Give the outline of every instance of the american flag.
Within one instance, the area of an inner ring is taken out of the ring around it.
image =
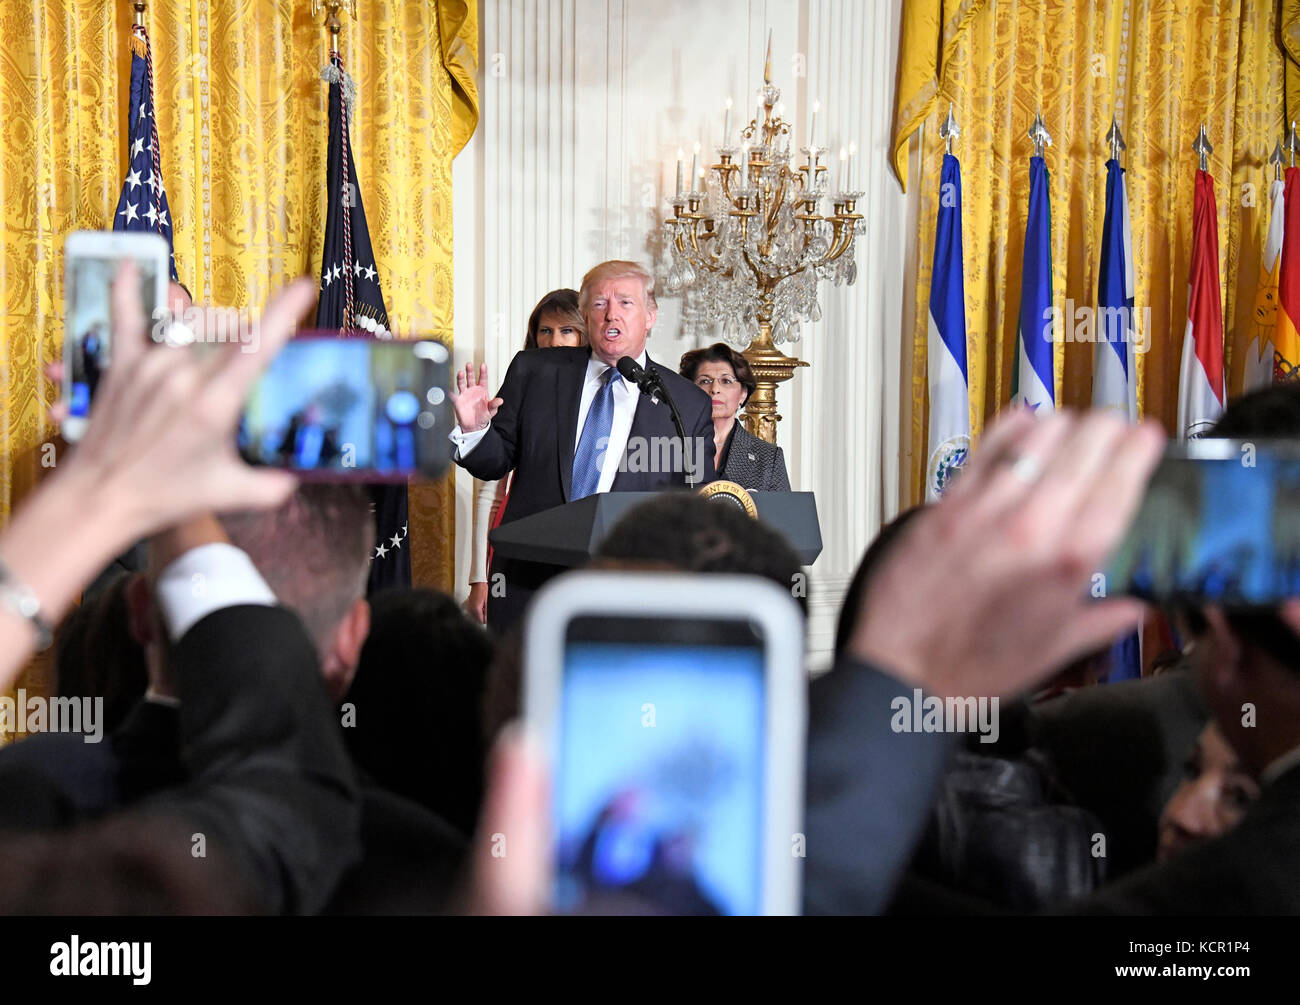
[[[170,272],[172,281],[178,280],[175,262],[171,216],[162,176],[160,147],[156,122],[151,52],[147,32],[143,26],[135,25],[130,41],[132,56],[128,123],[129,165],[113,220],[113,230],[158,233],[165,239],[170,251]]]
[[[351,335],[363,331],[380,338],[392,337],[366,222],[348,131],[351,110],[355,99],[355,82],[345,73],[341,57],[336,51],[321,76],[329,83],[329,131],[327,165],[327,211],[316,328]],[[407,490],[404,484],[371,486],[378,538],[372,553],[368,592],[410,585],[410,559]]]

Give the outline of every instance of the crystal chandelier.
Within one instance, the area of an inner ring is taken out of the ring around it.
[[[729,102],[717,162],[707,173],[698,168],[698,144],[687,191],[682,186],[683,153],[679,151],[676,193],[663,229],[672,259],[664,290],[671,295],[691,292],[702,316],[721,327],[725,340],[745,352],[759,385],[747,404],[743,421],[750,432],[772,443],[780,416],[776,413],[775,387],[806,362],[784,355],[775,346],[800,340],[802,323],[821,320],[817,289],[820,279],[851,285],[856,279],[855,237],[864,230],[863,216],[854,210],[863,193],[852,191],[850,150],[841,149],[838,190],[829,196],[833,212],[820,212],[828,195],[828,168],[815,138],[817,107],[813,109],[807,146],[800,149],[805,162],[796,166],[791,155],[791,126],[781,118],[780,91],[771,82],[771,37],[756,115],[740,132],[740,146],[731,145]]]

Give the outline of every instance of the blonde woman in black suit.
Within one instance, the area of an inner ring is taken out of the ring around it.
[[[716,467],[719,478],[740,484],[743,488],[760,491],[790,491],[790,485],[781,448],[751,435],[737,419],[737,413],[757,387],[751,368],[744,356],[722,342],[705,348],[687,352],[681,357],[679,373],[709,394],[712,402]]]

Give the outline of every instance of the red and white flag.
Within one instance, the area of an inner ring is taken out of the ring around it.
[[[1187,319],[1183,346],[1178,411],[1178,433],[1184,440],[1200,437],[1217,421],[1223,410],[1225,395],[1222,306],[1219,276],[1219,254],[1217,212],[1212,178],[1208,172],[1197,170],[1195,186],[1194,223]]]

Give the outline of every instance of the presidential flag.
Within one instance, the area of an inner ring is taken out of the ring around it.
[[[1136,372],[1134,350],[1134,308],[1135,286],[1130,220],[1124,170],[1114,157],[1107,161],[1106,201],[1098,285],[1098,317],[1094,330],[1096,338],[1092,395],[1093,408],[1114,411],[1133,421],[1137,420]]]
[[[970,448],[962,233],[960,164],[955,156],[944,154],[929,304],[928,333],[929,424],[926,498],[933,500],[941,496],[951,478],[964,464]]]
[[[1222,308],[1219,278],[1217,211],[1211,174],[1199,169],[1196,174],[1193,235],[1187,319],[1182,354],[1177,431],[1182,439],[1200,438],[1218,419],[1224,406],[1224,366]]]
[[[1049,178],[1044,159],[1039,155],[1030,158],[1030,193],[1024,244],[1021,299],[1018,329],[1018,349],[1012,383],[1012,402],[1029,408],[1039,414],[1049,414],[1055,410],[1053,332],[1051,237]]]
[[[151,51],[145,26],[135,25],[129,43],[132,53],[128,119],[128,168],[112,223],[113,231],[140,231],[160,234],[166,241],[169,249],[171,280],[177,281],[170,211],[163,182],[160,147],[156,122]]]
[[[1263,252],[1255,303],[1255,334],[1246,349],[1243,377],[1243,391],[1248,392],[1270,385],[1273,381],[1275,340],[1279,314],[1278,297],[1285,223],[1285,183],[1280,179],[1275,179],[1270,186],[1270,221]]]
[[[329,129],[327,167],[327,211],[316,327],[348,336],[363,331],[380,338],[392,337],[366,222],[348,131],[356,91],[355,82],[345,73],[340,55],[336,51],[321,76],[329,83]],[[409,531],[406,485],[373,485],[370,491],[374,503],[377,538],[372,554],[368,591],[370,595],[384,588],[410,585]]]
[[[1273,382],[1300,379],[1300,168],[1292,167],[1286,170],[1284,202],[1284,237],[1279,261],[1277,322],[1274,338]]]

